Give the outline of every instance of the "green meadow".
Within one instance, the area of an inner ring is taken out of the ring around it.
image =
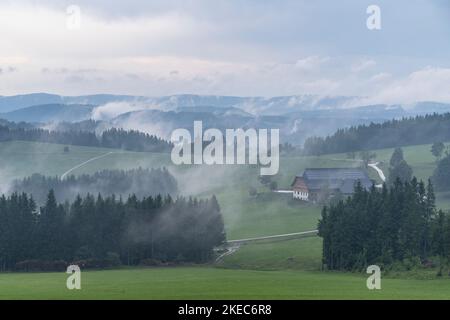
[[[69,290],[65,288],[66,277],[65,273],[56,273],[0,274],[0,299],[449,299],[450,280],[383,279],[381,290],[374,291],[366,289],[366,279],[363,275],[355,274],[314,272],[285,270],[275,271],[233,270],[200,266],[196,267],[161,268],[151,269],[131,269],[81,272],[81,290]]]
[[[241,246],[239,250],[217,263],[206,266],[191,266],[171,268],[140,268],[82,272],[82,290],[68,291],[65,286],[66,273],[0,273],[0,298],[5,299],[227,299],[444,299],[450,298],[450,279],[446,277],[438,279],[431,275],[426,275],[427,281],[416,277],[388,276],[382,280],[382,290],[376,292],[366,289],[366,274],[321,272],[321,240],[318,236],[284,241],[264,241]],[[258,178],[259,169],[255,166],[197,166],[177,167],[172,165],[169,154],[130,152],[100,148],[70,146],[70,152],[64,153],[64,145],[20,142],[0,142],[0,156],[2,163],[0,174],[2,188],[7,188],[7,181],[37,173],[55,176],[60,175],[88,160],[109,153],[113,153],[74,169],[71,173],[77,175],[105,169],[127,169],[139,167],[149,168],[165,166],[178,178],[180,194],[202,196],[216,194],[223,213],[228,240],[304,231],[316,229],[321,207],[292,200],[290,195],[273,193],[259,183]],[[360,162],[348,158],[345,153],[318,157],[281,156],[279,173],[275,178],[279,189],[289,189],[294,176],[308,167],[342,167],[359,166]],[[426,180],[431,175],[436,164],[429,145],[404,147],[405,160],[413,167],[414,173],[419,179]],[[386,173],[392,149],[375,150],[381,168]],[[450,194],[439,193],[438,206],[444,209],[450,209]],[[252,186],[258,190],[257,196],[249,196],[249,190]],[[374,170],[368,168],[371,178],[380,181]]]

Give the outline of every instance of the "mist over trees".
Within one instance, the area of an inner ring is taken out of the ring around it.
[[[324,138],[320,137],[311,137],[306,140],[304,146],[304,154],[316,155],[338,153],[346,153],[355,151],[379,149],[421,144],[430,144],[436,141],[450,141],[450,113],[445,114],[436,114],[406,118],[399,120],[392,120],[378,124],[372,123],[369,125],[361,125],[339,130],[332,135]]]
[[[403,154],[403,150],[400,148],[396,148],[393,153],[390,160],[390,164],[388,176],[387,183],[391,185],[395,183],[396,180],[399,180],[403,182],[411,180],[413,175],[413,171],[412,169],[405,160]]]
[[[46,269],[51,270],[64,268],[69,262],[83,267],[108,267],[120,264],[133,265],[157,261],[162,263],[173,262],[204,262],[211,258],[214,247],[225,241],[224,224],[218,203],[215,197],[205,200],[178,198],[174,200],[169,196],[146,197],[140,200],[132,194],[125,202],[113,196],[107,197],[87,195],[86,197],[78,197],[71,203],[61,204],[57,202],[53,191],[50,191],[44,206],[38,209],[32,197],[24,193],[0,197],[0,269],[5,270],[20,270],[29,271]]]
[[[10,188],[11,192],[15,192],[32,194],[35,201],[41,205],[45,203],[48,192],[53,189],[58,202],[74,201],[77,195],[86,196],[88,193],[93,194],[101,194],[105,196],[115,195],[126,198],[133,193],[139,200],[146,196],[167,195],[176,195],[178,191],[177,181],[166,168],[158,169],[145,169],[139,168],[129,170],[103,170],[90,175],[86,174],[76,176],[72,175],[62,179],[58,176],[50,177],[39,174],[34,174],[21,180],[17,180],[13,181]]]
[[[383,186],[382,190],[378,190],[374,187],[368,191],[362,188],[360,184],[356,185],[354,196],[329,207],[324,207],[319,225],[319,234],[323,239],[323,264],[325,268],[332,270],[364,270],[368,265],[375,264],[382,266],[389,266],[395,263],[404,263],[417,264],[426,263],[431,256],[438,256],[443,264],[450,258],[450,218],[445,216],[443,212],[435,210],[435,197],[432,185],[429,181],[428,186],[414,178],[410,181],[403,182],[396,180],[392,187]]]
[[[367,168],[368,168],[369,163],[374,159],[376,158],[376,153],[367,151],[361,151],[359,154],[360,157],[363,162],[364,167]]]
[[[53,131],[37,128],[9,127],[10,126],[0,125],[0,142],[5,141],[13,141],[17,140],[63,144],[83,146],[113,148],[131,151],[148,152],[170,152],[172,149],[172,144],[156,136],[133,130],[126,130],[113,128],[103,131],[101,135],[97,136],[94,132],[86,131]]]
[[[134,130],[126,130],[113,128],[103,132],[100,139],[100,146],[108,148],[114,148],[132,151],[153,152],[170,152],[172,149],[172,144],[156,136]]]
[[[445,148],[445,144],[442,142],[434,142],[430,150],[434,157],[435,156],[438,162],[441,159],[443,152]]]
[[[433,173],[432,180],[435,185],[436,185],[436,189],[439,191],[449,191],[450,189],[450,154],[447,154],[446,156],[439,161],[436,168]]]

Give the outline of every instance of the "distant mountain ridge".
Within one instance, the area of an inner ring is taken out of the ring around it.
[[[73,96],[63,96],[45,93],[33,93],[24,95],[8,96],[0,96],[0,113],[5,113],[37,105],[60,104],[70,105],[71,104],[100,106],[110,103],[116,103],[120,102],[141,105],[145,108],[151,108],[166,111],[180,111],[185,108],[191,111],[198,111],[191,108],[200,109],[210,108],[217,110],[221,108],[232,108],[256,115],[280,115],[295,112],[300,112],[324,110],[344,110],[357,107],[368,106],[363,97],[349,96],[339,96],[313,95],[309,94],[273,97],[246,97],[184,94],[156,97],[104,94]],[[417,112],[437,112],[450,111],[450,104],[430,101],[431,102],[419,102],[411,106],[391,105],[373,105],[367,107],[385,106],[385,109],[401,107],[406,110]]]
[[[103,94],[80,96],[63,96],[45,93],[33,93],[29,94],[10,96],[0,96],[0,113],[5,113],[28,107],[40,105],[59,104],[73,104],[96,105],[96,106],[112,102],[119,102],[123,101],[128,102],[143,100],[146,97],[141,97],[125,95],[115,95]]]
[[[34,123],[46,128],[54,128],[65,131],[63,127],[72,128],[87,128],[91,131],[99,132],[114,127],[141,131],[168,139],[175,128],[192,129],[194,120],[202,120],[205,128],[275,128],[280,129],[280,140],[301,146],[307,137],[329,135],[339,129],[362,124],[378,123],[388,120],[426,114],[450,112],[450,104],[430,101],[407,106],[399,105],[365,105],[351,108],[347,106],[358,102],[359,97],[325,97],[314,95],[303,95],[267,98],[259,97],[210,96],[192,95],[179,95],[159,97],[149,97],[125,95],[111,95],[105,94],[67,97],[42,93],[8,97],[0,97],[0,119],[5,119],[9,121]],[[84,126],[70,125],[84,121]],[[106,114],[108,117],[96,117],[95,114]],[[29,103],[46,103],[22,107]],[[88,120],[100,120],[93,123]],[[97,109],[103,112],[96,113]]]
[[[285,96],[265,98],[263,97],[247,97],[206,95],[184,94],[167,96],[155,97],[104,94],[77,96],[63,96],[45,93],[33,93],[29,94],[12,96],[0,96],[0,113],[8,112],[36,105],[57,104],[76,104],[101,105],[114,102],[118,102],[141,103],[155,106],[162,110],[168,111],[183,107],[188,107],[209,106],[217,108],[225,108],[234,107],[250,113],[255,110],[258,114],[279,114],[293,111],[336,108],[348,105],[357,101],[358,97],[334,96],[306,95]]]
[[[69,105],[63,104],[46,104],[44,105],[39,105],[27,107],[5,113],[1,113],[0,117],[9,121],[21,122],[21,121],[33,123],[37,122],[42,123],[68,121],[75,122],[90,119],[94,106],[90,105],[70,104]]]

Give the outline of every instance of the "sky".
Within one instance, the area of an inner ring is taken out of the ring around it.
[[[104,93],[156,96],[188,93],[214,95],[259,96],[273,96],[309,94],[362,96],[372,103],[410,103],[429,100],[450,102],[450,2],[445,0],[346,0],[338,1],[318,0],[314,1],[300,0],[183,0],[140,1],[134,0],[70,0],[11,1],[0,0],[0,96],[37,92],[47,92],[65,95],[78,95]],[[381,30],[369,30],[366,23],[369,16],[367,9],[371,4],[380,7]]]

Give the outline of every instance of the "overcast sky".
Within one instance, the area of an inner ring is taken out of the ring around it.
[[[72,0],[0,1],[0,96],[33,92],[48,92],[69,95],[101,93],[130,94],[153,96],[186,93],[220,95],[269,96],[303,94],[348,95],[366,96],[375,102],[408,103],[419,100],[450,101],[450,2],[443,0],[381,0],[313,1],[285,0],[223,0],[185,1],[163,0],[159,1],[115,0]],[[369,30],[366,25],[368,5],[377,4],[381,10],[381,30]],[[81,11],[79,29],[73,22],[74,15],[66,13],[69,5],[77,5]]]

